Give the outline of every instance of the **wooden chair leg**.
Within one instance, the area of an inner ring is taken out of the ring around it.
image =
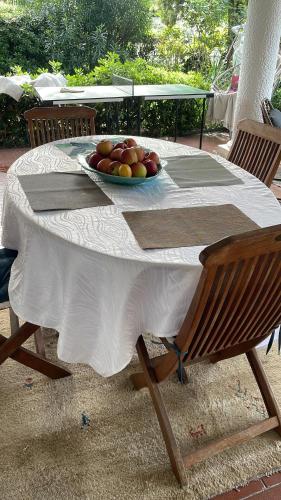
[[[270,417],[276,416],[278,420],[280,425],[275,429],[281,437],[281,414],[268,380],[265,372],[261,362],[258,356],[256,349],[252,349],[246,353],[248,360],[263,398],[264,403]]]
[[[139,337],[136,347],[141,365],[143,369],[145,381],[150,393],[157,416],[162,433],[170,460],[173,471],[179,483],[183,486],[186,482],[185,469],[180,450],[176,442],[171,426],[166,410],[155,376],[153,368],[151,365],[149,356],[143,338]]]
[[[34,369],[51,378],[62,378],[71,375],[71,372],[60,367],[58,364],[45,359],[45,358],[22,347],[21,346],[26,340],[38,330],[38,326],[29,323],[25,323],[11,337],[7,338],[1,335],[0,336],[0,365],[9,357],[29,367]]]
[[[10,325],[11,335],[13,335],[19,328],[19,319],[15,313],[14,312],[12,308],[10,306],[9,311],[10,321]]]
[[[43,330],[41,326],[34,334],[36,352],[42,356],[46,358],[45,343],[44,344]],[[18,331],[19,327],[19,319],[11,307],[9,309],[11,335],[13,335]]]
[[[144,373],[143,373],[139,372],[141,373],[136,373],[131,375],[130,378],[136,390],[140,390],[146,387],[147,387],[146,379],[145,378]]]
[[[46,358],[45,344],[44,339],[43,332],[43,328],[41,327],[37,329],[37,330],[34,334],[34,336],[36,352],[45,358]]]

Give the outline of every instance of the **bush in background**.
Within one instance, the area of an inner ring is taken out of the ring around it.
[[[151,23],[151,17],[149,7],[149,0],[92,0],[43,0],[31,0],[21,3],[23,7],[16,9],[10,6],[10,10],[0,8],[0,75],[8,72],[10,67],[16,64],[21,66],[24,70],[33,71],[40,67],[45,67],[50,59],[60,60],[65,72],[72,73],[75,67],[81,67],[88,71],[96,65],[99,58],[104,55],[110,50],[114,50],[124,57],[135,57],[139,51],[145,52],[144,46],[149,47],[150,39],[149,31]]]
[[[119,54],[110,53],[105,57],[100,59],[98,65],[90,73],[80,68],[75,69],[74,75],[66,75],[68,85],[72,86],[89,85],[106,85],[111,84],[113,72],[125,77],[134,79],[136,84],[150,84],[181,83],[201,88],[209,89],[209,82],[203,79],[202,74],[191,71],[187,74],[175,71],[169,71],[162,67],[153,66],[143,59],[139,58],[122,63]],[[0,95],[0,146],[20,146],[28,143],[23,112],[31,107],[40,105],[31,86],[25,85],[25,94],[18,103],[6,95]],[[175,101],[142,101],[141,105],[142,127],[142,134],[156,137],[173,135],[174,131]],[[97,117],[97,133],[110,133],[113,129],[108,127],[108,123],[114,123],[119,107],[119,133],[127,132],[127,126],[136,133],[137,106],[130,101],[130,124],[127,123],[127,115],[125,107],[121,104],[99,104],[95,105],[98,112]],[[202,100],[186,100],[179,103],[179,134],[183,135],[189,132],[197,130],[200,126],[202,104]],[[50,64],[53,70],[59,70],[60,64],[51,60]],[[16,67],[17,74],[24,71],[20,68]],[[38,71],[32,77],[38,76]]]
[[[40,16],[33,15],[32,17],[23,13],[14,17],[0,16],[0,74],[7,74],[12,66],[19,65],[28,71],[35,71],[37,68],[46,66],[49,58],[46,56],[44,44],[45,24],[45,19]]]

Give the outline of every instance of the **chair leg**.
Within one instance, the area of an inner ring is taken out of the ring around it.
[[[180,450],[176,442],[171,426],[161,394],[155,376],[153,368],[151,365],[149,356],[143,338],[139,337],[136,347],[141,365],[143,369],[143,375],[150,393],[165,443],[170,460],[172,469],[178,481],[182,486],[186,484],[185,468]]]
[[[34,369],[51,378],[62,378],[71,375],[71,372],[62,368],[56,363],[47,360],[43,357],[20,346],[32,335],[33,335],[38,328],[38,326],[30,323],[24,323],[11,337],[7,338],[1,335],[0,336],[0,365],[9,357],[29,367]]]
[[[34,336],[36,352],[45,358],[46,358],[45,344],[43,334],[43,328],[41,327],[37,329],[37,330],[34,334]]]
[[[140,390],[146,387],[147,387],[147,385],[144,374],[144,373],[139,372],[141,373],[136,373],[131,375],[130,378],[136,390]]]
[[[11,307],[9,308],[10,324],[11,335],[13,335],[19,328],[19,319]]]
[[[281,414],[268,380],[265,372],[261,362],[258,356],[256,349],[252,349],[246,353],[248,360],[263,398],[264,403],[270,417],[277,417],[280,425],[275,429],[281,437]]]
[[[36,352],[41,355],[41,356],[46,357],[45,345],[44,341],[43,332],[43,330],[41,326],[34,334]],[[13,335],[18,331],[19,327],[19,319],[11,307],[9,309],[10,321],[10,325],[11,335]]]

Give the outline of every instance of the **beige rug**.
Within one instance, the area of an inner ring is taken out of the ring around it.
[[[188,486],[181,490],[172,473],[154,412],[147,391],[136,392],[132,389],[128,375],[136,369],[136,360],[121,373],[105,380],[88,367],[72,365],[73,377],[64,380],[52,381],[11,360],[4,363],[0,369],[0,403],[1,419],[0,442],[0,498],[16,500],[133,499],[206,499],[216,494],[244,483],[254,477],[281,469],[281,441],[275,433],[271,432],[244,445],[225,452],[187,471]],[[264,407],[244,357],[231,361],[226,361],[216,365],[197,365],[192,368],[190,384],[181,387],[174,379],[163,386],[163,393],[178,438],[185,440],[187,446],[193,449],[217,436],[240,429],[263,418],[265,414]],[[262,352],[262,358],[277,398],[281,406],[281,359],[275,352],[265,357]],[[54,356],[57,337],[49,335],[47,341],[49,355]],[[8,333],[8,314],[3,310],[0,314],[0,328]]]

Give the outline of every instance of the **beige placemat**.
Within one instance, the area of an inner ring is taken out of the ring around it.
[[[243,184],[243,181],[210,156],[205,154],[196,154],[198,155],[184,156],[179,156],[170,158],[166,158],[167,164],[165,170],[179,187],[182,188],[201,187]]]
[[[141,248],[145,249],[172,248],[206,245],[213,243],[227,236],[257,229],[259,226],[233,205],[228,204],[226,205],[193,207],[129,212],[123,212],[123,215]]]
[[[92,207],[112,205],[113,203],[97,185],[93,180],[88,177],[84,172],[76,171],[72,172],[56,172],[44,174],[26,175],[17,176],[25,193],[33,211],[66,210],[80,209]]]

